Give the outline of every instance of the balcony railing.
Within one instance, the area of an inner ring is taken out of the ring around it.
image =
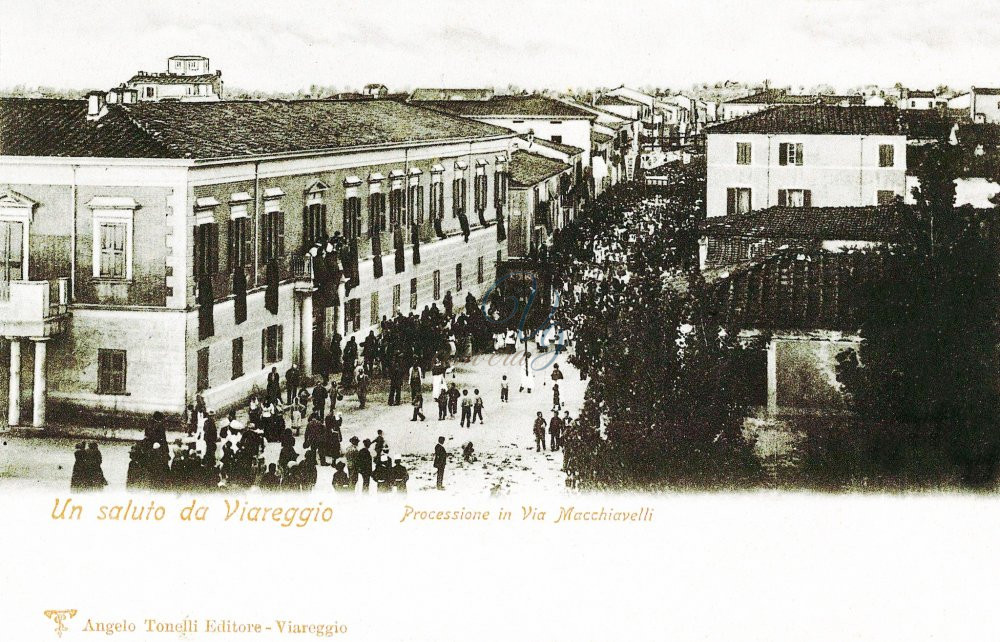
[[[69,278],[63,277],[44,281],[11,281],[7,283],[5,300],[0,299],[0,332],[9,336],[47,336],[61,331],[61,321],[68,315],[69,295]]]

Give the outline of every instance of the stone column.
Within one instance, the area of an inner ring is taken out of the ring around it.
[[[313,332],[313,302],[311,293],[307,293],[301,298],[300,311],[300,366],[303,376],[308,376],[312,374]]]
[[[9,395],[8,412],[8,424],[12,427],[19,425],[20,419],[20,396],[21,378],[20,374],[21,366],[21,339],[14,337],[10,339]]]
[[[42,427],[45,423],[47,386],[46,375],[46,354],[47,338],[34,339],[35,353],[34,370],[33,405],[33,418],[32,425],[36,428]]]
[[[776,414],[778,409],[777,400],[777,382],[776,377],[777,373],[776,354],[776,340],[772,338],[768,341],[767,356],[767,410],[769,414]]]

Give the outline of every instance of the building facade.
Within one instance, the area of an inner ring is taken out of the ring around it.
[[[211,72],[208,58],[201,56],[173,56],[167,60],[167,73],[139,71],[124,84],[125,88],[136,90],[139,101],[220,101],[223,94],[221,71]]]
[[[6,241],[0,284],[0,328],[4,337],[0,383],[6,390],[8,423],[45,423],[45,406],[95,413],[179,413],[199,394],[219,410],[242,400],[264,381],[271,366],[282,372],[295,362],[308,374],[334,334],[363,337],[385,317],[419,311],[451,292],[453,297],[481,296],[495,279],[495,266],[506,257],[506,241],[496,219],[508,216],[507,173],[515,136],[505,130],[388,100],[116,104],[89,111],[86,101],[0,100],[0,124],[5,134],[0,154],[0,230]],[[305,249],[339,231],[357,248],[357,284],[321,294]]]
[[[969,95],[970,109],[970,114],[974,123],[1000,123],[1000,88],[994,88],[972,87]]]
[[[885,204],[906,193],[906,139],[895,108],[811,106],[784,106],[710,127],[707,131],[707,181],[706,212],[709,217],[741,214],[774,206],[852,207]]]

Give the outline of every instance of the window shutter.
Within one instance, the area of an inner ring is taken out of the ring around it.
[[[316,238],[315,230],[313,206],[304,206],[302,217],[302,232],[303,244],[308,244],[317,240]]]
[[[219,270],[219,259],[218,236],[218,225],[215,223],[211,223],[208,231],[209,233],[209,245],[210,249],[209,260],[209,266],[210,274],[217,274]]]
[[[285,255],[285,245],[284,212],[275,212],[276,241],[275,256],[278,257]]]
[[[735,214],[736,210],[736,188],[728,188],[727,191],[727,210],[726,208],[727,215],[731,215]]]
[[[239,224],[242,228],[242,240],[244,251],[240,263],[240,267],[243,267],[249,264],[252,253],[252,237],[250,231],[250,218],[241,218]]]
[[[265,369],[267,362],[267,328],[261,329],[261,369]]]
[[[778,189],[778,206],[788,206],[787,190],[783,189]]]
[[[795,164],[799,166],[803,165],[803,145],[800,143],[795,144],[795,149],[796,155]]]
[[[811,207],[811,190],[804,190],[803,201],[803,207]]]
[[[788,143],[779,143],[779,165],[783,166],[787,164],[787,157]]]
[[[271,257],[272,249],[272,215],[266,212],[263,216],[261,228],[261,248],[262,260],[266,262]]]
[[[276,360],[280,362],[283,360],[283,325],[278,324],[277,326],[276,352],[277,350]]]
[[[347,236],[351,236],[349,222],[349,199],[345,198],[343,201],[343,205],[342,212],[343,212],[342,219],[343,217],[342,228],[343,234]]]
[[[459,205],[460,195],[459,197],[460,187],[457,179],[452,182],[453,188],[453,217],[457,216]]]
[[[320,204],[319,207],[319,232],[322,240],[327,237],[327,208],[326,204]]]
[[[228,221],[227,228],[227,272],[233,272],[235,268],[236,250],[237,252],[236,243],[237,239],[235,234],[236,230],[237,222],[232,219]]]

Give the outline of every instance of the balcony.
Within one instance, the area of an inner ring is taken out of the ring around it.
[[[313,277],[312,260],[312,256],[292,255],[290,259],[290,269],[291,275],[295,282],[295,290],[303,292],[312,292],[314,288]]]
[[[4,288],[0,288],[0,335],[11,337],[48,337],[57,335],[64,331],[69,317],[69,279],[65,277],[46,281],[9,281]]]

